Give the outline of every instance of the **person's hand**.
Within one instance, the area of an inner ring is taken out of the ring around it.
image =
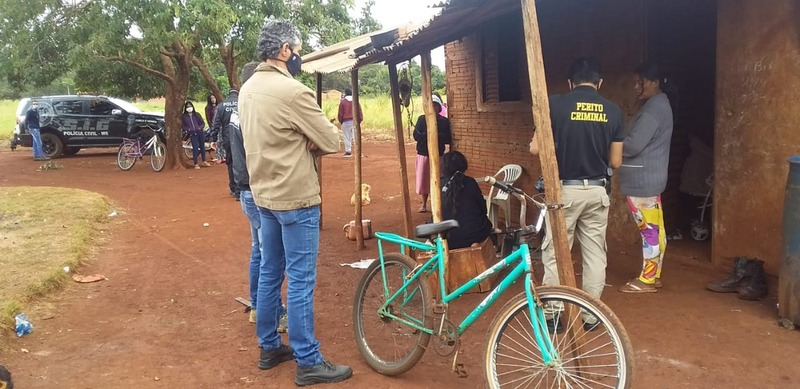
[[[319,148],[314,143],[309,140],[308,142],[307,140],[307,150],[312,152],[315,151],[319,150]]]

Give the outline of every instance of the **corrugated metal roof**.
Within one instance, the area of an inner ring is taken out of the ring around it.
[[[419,24],[409,24],[397,28],[399,34],[392,44],[378,48],[372,48],[372,37],[393,30],[388,29],[364,35],[341,42],[319,51],[308,54],[303,57],[303,71],[309,73],[320,73],[325,74],[350,71],[367,65],[382,62],[402,62],[419,55],[422,51],[430,50],[470,34],[484,21],[504,14],[520,8],[520,2],[516,0],[445,0],[430,6],[443,9],[426,22]]]
[[[339,72],[346,72],[353,69],[358,59],[358,55],[372,50],[373,38],[375,36],[396,31],[398,35],[396,40],[402,40],[407,38],[408,32],[418,29],[418,25],[409,24],[395,28],[390,28],[362,35],[330,46],[324,49],[310,53],[304,56],[302,70],[307,73],[316,73],[327,74]]]
[[[402,62],[410,59],[425,51],[430,50],[469,35],[485,21],[519,9],[521,5],[518,0],[449,0],[438,4],[445,5],[443,9],[429,20],[407,34],[404,40],[402,36],[396,40],[394,44],[382,48],[374,49],[360,56],[353,67],[357,68],[380,62]]]

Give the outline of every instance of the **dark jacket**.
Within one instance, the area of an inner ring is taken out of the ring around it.
[[[39,115],[38,111],[33,109],[34,108],[30,108],[26,113],[26,117],[25,121],[27,128],[40,128],[40,122]]]
[[[417,142],[417,155],[428,156],[427,124],[425,115],[421,115],[418,119],[413,134],[414,138]],[[440,156],[444,154],[445,144],[452,145],[452,135],[449,120],[437,114],[437,124],[439,148],[439,154]]]
[[[195,111],[191,113],[184,113],[182,117],[182,124],[181,131],[187,132],[191,134],[195,134],[202,133],[205,126],[205,122],[203,120],[201,115]]]
[[[213,105],[209,104],[207,104],[205,108],[205,112],[206,122],[208,123],[212,123],[214,122],[214,118],[217,110],[217,104]]]
[[[238,92],[232,91],[228,98],[218,109],[216,117],[224,119],[227,123],[228,131],[221,131],[220,135],[225,134],[224,141],[229,152],[228,157],[228,161],[232,166],[234,183],[238,191],[251,191],[249,183],[249,175],[246,164],[246,153],[244,147],[244,142],[238,115]],[[215,126],[222,126],[222,123],[215,122]],[[226,111],[228,107],[232,110],[230,112]],[[230,102],[234,104],[227,104]]]
[[[227,98],[222,103],[217,105],[217,111],[214,117],[214,121],[211,127],[212,133],[216,135],[218,146],[223,148],[230,155],[230,128],[234,126],[239,128],[238,106],[238,99],[239,93],[235,90],[231,90]]]
[[[344,96],[340,101],[337,118],[340,124],[349,121],[353,121],[354,117],[354,109],[352,100],[352,96]],[[363,122],[363,112],[359,102],[359,123]],[[351,99],[347,99],[347,97],[351,97]]]
[[[453,212],[453,206],[443,194],[442,214],[444,220],[454,219],[458,221],[459,227],[447,233],[449,248],[454,249],[469,247],[474,243],[482,243],[490,236],[492,229],[491,223],[487,216],[487,212],[486,203],[481,190],[474,178],[467,176],[463,176],[463,187],[458,198],[458,209],[456,213]],[[450,177],[443,177],[441,181],[442,187],[448,184]]]

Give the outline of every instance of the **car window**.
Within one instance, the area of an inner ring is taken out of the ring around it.
[[[143,111],[142,110],[127,101],[111,97],[109,97],[109,100],[120,107],[127,112],[132,113],[140,113]]]
[[[117,109],[117,107],[111,103],[107,101],[101,100],[91,100],[89,103],[89,115],[97,115],[108,116],[112,115],[112,110]]]
[[[57,114],[64,115],[79,115],[83,113],[83,102],[80,100],[63,100],[59,101],[56,101],[52,104]]]
[[[21,99],[18,105],[16,113],[17,116],[22,116],[27,110],[28,102],[31,100],[28,98],[25,98]]]

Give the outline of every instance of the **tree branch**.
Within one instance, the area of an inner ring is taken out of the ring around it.
[[[124,57],[120,55],[116,56],[101,56],[101,59],[112,62],[119,62],[127,64],[144,71],[150,74],[163,79],[167,81],[172,82],[172,77],[171,77],[165,73],[159,71],[151,68],[145,65],[130,59]]]
[[[160,54],[171,57],[177,57],[177,53],[172,51],[167,50],[163,48],[160,48],[159,51]]]
[[[194,55],[191,62],[197,67],[209,88],[215,96],[218,101],[222,101],[222,94],[220,89],[213,77],[213,76],[204,62],[203,62]]]

